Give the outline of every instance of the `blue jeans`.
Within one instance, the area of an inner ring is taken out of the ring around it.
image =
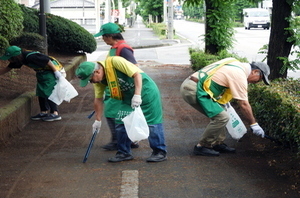
[[[166,147],[165,143],[163,125],[161,124],[156,124],[154,125],[148,125],[149,129],[149,135],[148,140],[151,148],[154,152],[161,151],[166,152]],[[131,141],[128,137],[124,124],[116,124],[116,129],[118,144],[117,143],[118,151],[119,152],[127,154],[131,154]]]

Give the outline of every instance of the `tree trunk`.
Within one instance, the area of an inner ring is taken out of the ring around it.
[[[269,77],[270,79],[283,78],[287,78],[287,69],[282,73],[279,72],[283,66],[283,62],[277,58],[279,57],[288,57],[290,53],[293,43],[287,42],[287,38],[291,37],[293,34],[292,32],[285,29],[290,27],[290,22],[286,19],[291,17],[292,9],[292,5],[288,5],[287,0],[273,0],[273,7],[271,23],[271,30],[269,43],[268,56],[268,62],[267,62],[270,67],[271,72]]]
[[[210,24],[206,19],[205,21],[205,53],[216,54],[218,53],[218,45],[214,44],[212,44],[208,42],[210,38],[209,37],[207,33],[211,31],[213,29],[212,24]],[[214,11],[214,7],[211,1],[209,0],[205,0],[206,7],[206,11],[205,15],[207,16],[213,9]]]

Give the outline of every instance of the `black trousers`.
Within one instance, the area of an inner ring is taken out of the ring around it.
[[[54,111],[58,111],[58,108],[57,104],[48,99],[49,98],[38,97],[40,109],[42,111],[49,111],[50,109],[50,113],[54,113]]]

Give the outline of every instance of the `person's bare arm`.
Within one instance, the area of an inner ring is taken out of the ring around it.
[[[103,102],[103,98],[95,98],[94,101],[94,107],[96,120],[101,121],[102,116],[103,112],[103,104],[104,106]]]
[[[46,64],[52,69],[53,72],[57,71],[57,69],[54,64],[53,64],[51,60],[48,60],[50,61]]]
[[[142,83],[142,78],[140,73],[136,72],[132,77],[134,78],[135,89],[135,93],[133,94],[137,95],[141,95]]]
[[[245,117],[247,121],[248,121],[250,125],[256,123],[256,121],[254,117],[251,105],[250,106],[249,101],[245,100],[238,100],[238,103],[241,109],[241,111]]]

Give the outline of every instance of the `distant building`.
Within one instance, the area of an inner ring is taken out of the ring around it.
[[[16,2],[20,4],[24,4],[25,6],[30,7],[35,4],[35,1],[40,1],[38,0],[15,0]]]
[[[50,2],[51,14],[52,14],[66,18],[75,22],[81,25],[84,24],[95,24],[96,19],[95,4],[93,1],[85,0],[55,0],[57,1],[52,1]],[[37,4],[36,4],[31,8],[39,9],[39,0],[36,0]]]
[[[114,9],[115,5],[113,3],[110,8],[112,10],[109,12],[105,12],[106,7],[105,6],[105,2],[110,2],[107,0],[58,0],[52,1],[48,0],[50,1],[50,13],[55,15],[60,16],[73,21],[81,25],[95,25],[97,21],[102,23],[103,21],[110,22],[116,21],[121,24],[125,24],[125,8],[122,8],[122,3],[120,0],[118,5],[119,9]],[[26,1],[33,1],[35,4],[31,7],[39,10],[39,6],[40,0],[23,0]],[[98,15],[95,6],[96,1],[99,5]],[[99,18],[98,17],[96,21],[97,14]],[[105,18],[106,15],[106,20]]]

